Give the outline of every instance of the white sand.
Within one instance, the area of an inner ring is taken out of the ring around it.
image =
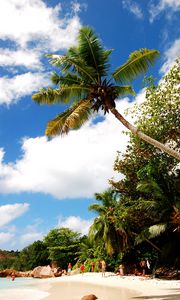
[[[174,300],[180,300],[180,280],[168,280],[148,279],[136,276],[117,276],[112,273],[106,273],[106,277],[102,277],[101,273],[86,273],[82,275],[81,274],[69,276],[64,276],[57,278],[37,280],[37,284],[29,285],[27,288],[10,290],[0,294],[0,300],[36,300],[40,299],[49,300],[81,300],[82,296],[89,294],[95,294],[99,300],[128,300],[133,299]]]
[[[50,290],[46,284],[46,289],[50,294],[49,296],[44,298],[44,300],[71,300],[75,299],[79,300],[85,295],[90,294],[94,294],[101,300],[114,300],[119,299],[123,300],[136,299],[154,299],[162,300],[166,299],[171,300],[180,299],[180,280],[168,280],[148,279],[143,277],[133,276],[117,276],[112,273],[106,273],[106,277],[102,277],[101,273],[86,273],[82,275],[81,274],[70,276],[65,276],[58,278],[45,280],[40,284],[43,289],[45,288],[44,283],[49,283],[51,286]]]

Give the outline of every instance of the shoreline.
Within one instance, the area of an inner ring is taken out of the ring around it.
[[[31,282],[26,285],[15,287],[11,289],[4,289],[0,295],[0,300],[25,300],[23,299],[30,300],[81,300],[84,295],[93,294],[97,296],[99,300],[114,300],[118,299],[123,300],[144,299],[173,300],[180,299],[180,280],[172,280],[154,279],[138,276],[122,276],[107,272],[105,277],[102,277],[102,273],[87,273],[54,278],[40,279],[34,282]]]
[[[151,279],[145,277],[135,276],[119,276],[112,273],[106,273],[106,277],[102,277],[101,273],[85,273],[83,274],[73,275],[50,279],[43,279],[43,281],[38,284],[40,289],[49,293],[50,294],[43,298],[45,300],[70,300],[77,299],[81,300],[82,297],[89,294],[95,294],[99,300],[113,300],[119,299],[123,300],[138,299],[156,299],[156,295],[158,300],[168,299],[171,300],[180,299],[180,280],[173,280]]]

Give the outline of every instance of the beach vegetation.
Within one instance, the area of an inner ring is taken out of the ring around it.
[[[42,266],[50,264],[50,261],[48,257],[49,253],[47,248],[43,241],[35,241],[35,242],[28,246],[22,249],[22,251],[20,251],[19,255],[12,265],[13,268],[19,271],[24,271],[31,270],[38,266]]]
[[[140,254],[140,247],[146,248],[149,254],[156,252],[151,259],[156,260],[156,264],[177,265],[180,249],[176,242],[179,240],[179,222],[180,196],[179,188],[180,180],[180,172],[179,165],[175,159],[161,152],[155,152],[152,146],[148,145],[131,134],[130,141],[124,154],[118,153],[114,166],[115,171],[125,176],[120,181],[110,180],[112,187],[119,192],[120,201],[116,211],[117,218],[116,223],[117,228],[123,221],[131,232],[130,249],[133,249],[133,255],[135,255],[135,248]],[[143,127],[146,132],[152,132],[167,143],[171,144],[177,152],[180,147],[179,130],[179,114],[180,102],[178,93],[179,85],[180,60],[178,59],[168,74],[163,78],[158,86],[152,85],[148,87],[145,100],[140,106],[134,108],[134,113],[136,117],[136,123],[139,128]],[[125,255],[127,255],[127,249]]]
[[[2,270],[6,269],[11,268],[11,267],[14,263],[18,257],[20,252],[19,251],[15,251],[11,250],[11,251],[4,250],[0,250],[0,270]]]
[[[95,255],[95,253],[97,249],[95,244],[93,240],[91,240],[88,236],[84,235],[81,240],[81,241],[78,253],[80,263],[81,262],[83,262],[88,259],[91,259],[98,256]]]
[[[94,241],[98,246],[99,240],[103,240],[107,254],[111,256],[111,255],[115,253],[119,253],[123,249],[124,249],[128,242],[128,239],[126,231],[123,225],[117,229],[116,226],[116,220],[117,216],[116,215],[118,203],[116,190],[109,189],[103,193],[96,193],[95,196],[96,200],[100,203],[96,203],[89,206],[89,210],[97,213],[97,217],[95,218],[93,223],[90,228],[89,233],[89,238],[94,240]]]
[[[61,268],[66,269],[69,262],[71,262],[73,266],[74,265],[78,259],[77,254],[79,250],[79,246],[81,241],[81,235],[78,233],[68,228],[55,228],[57,229],[52,229],[44,238],[44,242],[48,250],[49,254],[48,258],[52,261],[57,263]]]
[[[125,273],[142,274],[141,262],[148,260],[151,268],[147,271],[151,274],[159,267],[179,268],[180,258],[180,206],[180,167],[176,158],[154,148],[135,135],[130,133],[129,142],[124,153],[118,152],[114,165],[114,171],[118,173],[120,180],[114,179],[109,180],[109,188],[103,192],[94,194],[94,203],[90,205],[89,210],[96,214],[87,236],[82,235],[68,228],[56,228],[49,231],[42,241],[37,241],[20,251],[0,251],[0,269],[12,267],[18,270],[29,270],[39,265],[45,265],[56,262],[59,267],[66,269],[70,261],[74,268],[85,262],[85,271],[89,271],[93,260],[97,271],[98,261],[105,259],[107,271],[117,271],[121,263],[124,267]],[[130,112],[136,118],[135,125],[140,129],[170,145],[177,153],[180,147],[179,130],[180,121],[179,116],[180,100],[179,96],[180,62],[179,57],[168,74],[160,82],[156,87],[151,77],[144,102],[138,106],[136,105]]]

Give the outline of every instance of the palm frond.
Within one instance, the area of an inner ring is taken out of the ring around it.
[[[121,96],[121,97],[126,95],[130,95],[135,96],[136,94],[131,86],[115,86],[112,88],[114,88],[116,93],[116,97]]]
[[[143,48],[143,49],[138,50],[131,53],[127,62],[115,70],[113,74],[113,78],[118,82],[122,83],[129,82],[133,80],[139,75],[147,71],[149,66],[153,64],[156,59],[159,55],[159,52],[156,50]]]
[[[67,103],[71,102],[75,97],[77,101],[79,99],[85,98],[87,97],[90,91],[90,88],[86,87],[87,86],[75,85],[63,86],[62,84],[61,88],[57,89],[47,88],[49,89],[43,89],[37,93],[32,96],[32,99],[39,104],[48,104],[63,103]]]
[[[149,194],[153,194],[153,195],[156,199],[158,198],[162,199],[164,196],[163,191],[156,181],[151,178],[149,178],[143,181],[142,179],[137,185],[137,191],[144,192],[142,193]]]
[[[100,214],[105,211],[105,209],[103,205],[95,204],[93,204],[89,206],[88,209],[90,211],[94,211]]]
[[[62,101],[61,95],[61,91],[58,89],[48,88],[46,89],[42,89],[38,92],[33,95],[32,98],[33,100],[39,104],[52,104],[61,102],[65,102],[64,100]]]
[[[132,205],[131,206],[133,212],[133,210],[136,211],[151,211],[151,212],[157,209],[157,200],[153,199],[155,198],[149,199],[144,199],[143,197],[139,197],[136,202]]]
[[[167,228],[167,224],[158,224],[154,225],[150,227],[149,228],[149,238],[154,238],[158,236],[164,232],[165,232],[166,228]]]
[[[92,104],[91,104],[90,100],[83,99],[68,109],[64,112],[60,114],[54,119],[49,122],[46,129],[46,135],[48,136],[52,136],[60,134],[66,134],[68,133],[70,129],[77,129],[82,126],[83,123],[89,119],[91,112],[91,108]]]
[[[141,231],[141,233],[136,236],[135,240],[135,244],[139,244],[147,240],[152,239],[162,234],[166,230],[167,226],[166,224],[155,224],[157,225],[153,225]]]
[[[102,238],[103,234],[104,222],[103,224],[102,218],[98,217],[96,218],[95,218],[93,223],[90,227],[89,229],[88,238],[89,238],[91,242],[98,242],[98,240]]]
[[[106,62],[108,62],[109,56],[111,54],[112,50],[106,50],[102,47],[101,42],[99,38],[95,33],[93,29],[89,27],[84,27],[80,30],[78,38],[78,51],[80,56],[81,56],[88,66],[93,66],[93,67],[96,71],[97,77],[97,81],[100,82],[100,78],[103,76],[107,75],[107,70],[108,72],[110,65]]]
[[[105,247],[106,247],[107,254],[111,256],[114,252],[114,247],[111,240],[109,239],[107,239],[105,243]]]
[[[84,83],[80,77],[75,74],[74,74],[70,72],[68,73],[64,76],[60,76],[55,72],[54,72],[51,77],[52,82],[57,85],[62,85],[64,86],[69,85],[67,86],[75,85],[79,85],[83,86],[83,82]],[[87,88],[87,85],[86,86]]]
[[[77,74],[81,77],[83,78],[83,77],[91,82],[95,82],[95,78],[96,74],[94,68],[91,66],[87,66],[84,61],[79,57],[81,56],[76,57],[70,56],[70,51],[65,55],[55,55],[49,54],[48,57],[50,58],[50,62],[55,66],[61,68],[62,73],[66,73],[70,71]]]
[[[51,64],[54,66],[59,68],[62,69],[64,65],[64,55],[52,54],[46,54],[46,56]]]

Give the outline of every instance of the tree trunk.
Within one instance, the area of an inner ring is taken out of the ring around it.
[[[147,239],[144,240],[147,242],[154,248],[159,252],[162,253],[162,250],[159,248],[153,243],[149,240]]]
[[[169,155],[174,157],[178,160],[180,160],[180,153],[161,143],[154,139],[143,133],[134,126],[127,121],[116,109],[117,108],[111,107],[113,108],[110,108],[111,113],[127,128],[134,134],[138,136],[138,137],[152,145],[157,148],[164,152],[168,153]]]

